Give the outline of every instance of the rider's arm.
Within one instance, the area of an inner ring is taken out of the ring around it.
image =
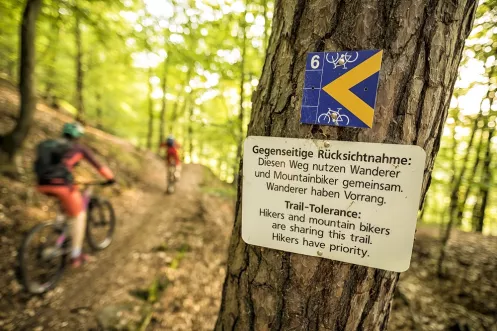
[[[110,169],[106,166],[99,163],[93,154],[89,149],[84,146],[80,146],[81,150],[82,153],[84,157],[94,168],[98,170],[98,171],[105,179],[110,180],[114,179],[114,175]]]

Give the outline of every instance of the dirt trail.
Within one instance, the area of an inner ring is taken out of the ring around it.
[[[190,219],[202,212],[200,200],[202,194],[200,188],[205,168],[195,165],[188,165],[184,168],[182,178],[174,195],[166,195],[157,187],[152,187],[147,191],[129,191],[118,199],[113,200],[118,216],[118,223],[114,242],[108,249],[96,254],[93,261],[81,270],[72,270],[68,269],[57,288],[43,297],[30,297],[22,293],[5,293],[3,299],[8,299],[9,303],[0,316],[0,329],[13,330],[89,330],[97,327],[97,315],[102,308],[116,302],[130,300],[132,291],[148,285],[160,273],[161,267],[170,263],[177,253],[174,249],[181,245],[178,239],[185,228],[175,223]],[[152,254],[155,248],[165,244],[169,247],[175,246],[169,251]],[[164,179],[157,176],[156,182]]]

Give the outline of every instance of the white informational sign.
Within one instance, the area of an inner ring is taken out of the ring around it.
[[[424,150],[418,146],[268,137],[252,137],[245,139],[243,169],[242,239],[249,244],[312,256],[316,256],[390,271],[403,272],[409,268],[412,251],[426,155]]]

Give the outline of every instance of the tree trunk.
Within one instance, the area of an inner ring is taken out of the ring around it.
[[[474,194],[476,198],[476,201],[473,207],[472,218],[472,224],[473,230],[478,232],[479,223],[483,222],[484,215],[482,213],[484,202],[485,181],[489,179],[485,179],[486,175],[486,171],[485,167],[487,146],[486,142],[491,140],[491,130],[489,127],[489,121],[490,113],[484,117],[484,122],[480,137],[480,141],[477,150],[476,159],[474,169],[473,186],[476,188]],[[493,101],[490,101],[490,109],[492,109]],[[484,153],[482,156],[482,150]]]
[[[103,114],[101,100],[102,99],[101,94],[100,92],[97,92],[96,97],[97,104],[96,106],[97,124],[97,128],[101,130],[103,129],[103,125],[102,122],[103,118]]]
[[[50,51],[48,69],[47,67],[46,76],[47,81],[46,83],[44,97],[48,105],[49,105],[53,108],[58,108],[57,103],[57,98],[53,90],[55,89],[56,83],[56,72],[57,62],[58,48],[60,37],[60,15],[59,10],[60,6],[57,4],[55,4],[57,15],[52,25],[51,39],[49,53]]]
[[[189,110],[187,120],[188,126],[187,131],[188,135],[188,139],[189,153],[190,163],[193,163],[193,113],[195,105],[195,103],[192,99],[189,105]]]
[[[170,119],[168,125],[168,133],[170,134],[174,134],[173,131],[173,123],[177,120],[178,116],[178,110],[180,102],[182,95],[181,91],[176,97],[176,99],[173,105],[173,106]]]
[[[148,112],[149,116],[148,125],[146,148],[150,150],[152,147],[153,128],[154,116],[154,105],[152,96],[153,90],[153,86],[151,80],[153,73],[152,67],[149,67],[148,74]]]
[[[248,131],[249,136],[274,136],[420,145],[427,153],[426,171],[422,188],[422,197],[426,193],[435,156],[437,152],[465,40],[470,32],[477,4],[475,0],[462,0],[457,2],[410,0],[365,2],[358,0],[339,1],[333,0],[276,0],[273,27],[260,84],[253,98],[252,116]],[[399,274],[382,270],[247,245],[241,238],[241,226],[242,176],[240,171],[235,221],[229,252],[228,267],[216,330],[385,330],[389,318],[392,298]],[[299,124],[306,56],[307,52],[314,51],[355,49],[384,49],[384,54],[373,129],[363,130]]]
[[[480,102],[480,108],[477,116],[473,123],[470,139],[468,143],[467,152],[464,157],[460,173],[453,183],[451,197],[451,204],[455,206],[456,210],[450,212],[450,217],[454,219],[455,225],[459,226],[461,224],[465,208],[466,202],[468,198],[470,190],[470,183],[464,191],[461,185],[469,168],[469,156],[474,144],[476,133],[478,130],[479,123],[483,116],[483,103],[485,99],[489,99],[492,92],[490,84],[487,87],[486,97]],[[488,77],[493,77],[496,68],[492,66],[488,75]],[[479,151],[477,155],[479,155]]]
[[[485,152],[485,156],[483,164],[482,174],[480,184],[481,205],[480,203],[477,211],[474,223],[476,232],[483,232],[485,216],[490,190],[492,183],[491,165],[492,157],[492,140],[494,136],[495,132],[495,125],[491,128],[489,128],[487,139],[487,143]]]
[[[42,4],[42,0],[28,0],[24,10],[20,32],[21,36],[20,39],[20,74],[19,78],[20,100],[20,111],[16,125],[10,133],[0,138],[0,165],[2,165],[2,171],[12,172],[16,173],[15,164],[15,158],[16,154],[22,146],[25,139],[31,127],[36,107],[35,83],[34,79],[35,67],[35,49],[36,23]]]
[[[459,192],[459,188],[460,182],[458,182],[457,171],[457,165],[456,161],[457,153],[457,149],[458,143],[456,137],[456,130],[459,123],[458,117],[459,115],[459,109],[457,109],[454,118],[455,118],[453,131],[452,132],[452,160],[451,165],[452,169],[452,173],[449,184],[449,194],[450,199],[448,211],[448,221],[445,230],[443,233],[441,246],[439,258],[437,262],[437,272],[439,277],[443,277],[443,263],[445,259],[448,241],[449,241],[453,226],[456,220],[455,217],[457,213],[458,207],[458,198],[457,193]],[[444,223],[444,218],[442,218],[442,223]]]
[[[237,175],[239,171],[238,166],[242,156],[242,147],[244,135],[244,103],[245,95],[244,91],[245,75],[245,60],[247,45],[247,38],[246,23],[245,18],[247,11],[247,2],[245,2],[245,10],[242,18],[240,22],[242,29],[242,47],[240,67],[240,84],[239,88],[240,98],[239,108],[238,125],[239,123],[238,132],[238,141],[237,148],[236,159],[234,167],[234,177],[233,184],[236,184],[238,182]]]
[[[159,151],[161,143],[163,143],[165,138],[166,116],[166,106],[167,102],[166,100],[167,78],[169,60],[169,56],[165,59],[164,64],[162,82],[162,92],[163,90],[162,104],[160,116],[159,140],[158,149]]]
[[[474,140],[475,134],[478,128],[478,122],[481,116],[481,106],[480,111],[477,118],[474,122],[473,128],[468,145],[467,152],[464,157],[462,161],[462,165],[459,174],[457,174],[457,168],[454,168],[453,171],[452,178],[450,182],[451,191],[450,195],[449,216],[449,223],[457,225],[461,223],[461,220],[457,217],[462,216],[462,212],[461,203],[465,205],[465,201],[461,201],[461,193],[460,195],[462,181],[466,174],[468,167],[470,151],[472,147]],[[455,145],[453,148],[453,164],[455,164],[456,152],[457,146]],[[455,139],[456,133],[454,128],[453,136],[454,141],[457,145],[457,140]]]
[[[82,66],[82,61],[83,53],[82,46],[81,25],[79,13],[75,12],[75,31],[76,53],[76,103],[77,113],[76,117],[77,121],[83,123],[85,119],[85,114],[83,98],[83,88],[84,74]]]

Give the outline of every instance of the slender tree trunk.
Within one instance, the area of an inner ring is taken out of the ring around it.
[[[170,120],[168,124],[168,131],[170,134],[174,134],[173,131],[173,125],[177,119],[178,117],[178,109],[181,101],[182,93],[179,93],[176,98],[175,102],[174,102],[171,114]]]
[[[242,156],[242,147],[244,135],[244,107],[245,95],[244,91],[245,75],[245,61],[247,45],[247,38],[246,23],[245,18],[247,11],[247,2],[245,2],[245,11],[240,23],[242,27],[242,49],[240,67],[240,84],[239,88],[240,100],[239,107],[238,126],[238,140],[236,157],[236,161],[234,165],[234,172],[235,174],[233,182],[236,185],[237,182],[238,166]]]
[[[490,135],[489,122],[489,115],[484,116],[484,123],[481,132],[479,145],[477,149],[476,162],[475,160],[473,183],[474,190],[474,194],[476,198],[476,201],[473,207],[472,218],[472,226],[474,231],[478,231],[478,225],[481,221],[484,216],[481,212],[483,208],[483,204],[485,176],[485,159],[486,143]],[[492,101],[490,106],[491,108],[493,103]]]
[[[160,145],[164,142],[165,137],[166,117],[166,108],[167,102],[166,95],[167,83],[167,79],[169,60],[169,56],[165,59],[164,64],[162,82],[162,89],[163,93],[161,111],[160,116],[159,139],[158,150],[160,149]]]
[[[461,224],[467,200],[469,196],[470,188],[470,183],[465,190],[461,185],[466,176],[466,174],[469,168],[469,156],[474,144],[476,134],[480,122],[483,116],[483,102],[486,98],[490,100],[491,89],[489,84],[487,87],[486,97],[480,102],[480,109],[476,118],[473,124],[469,142],[468,143],[467,152],[464,157],[461,170],[459,175],[456,179],[453,188],[451,196],[451,205],[454,199],[457,213],[450,212],[451,218],[455,218],[455,223],[458,227]],[[495,71],[495,67],[491,67],[487,77],[493,77]],[[478,148],[482,148],[480,144]]]
[[[97,92],[96,97],[97,104],[96,106],[97,124],[97,128],[101,130],[103,129],[103,125],[102,122],[103,118],[102,103],[102,97],[100,92]]]
[[[16,173],[15,164],[15,158],[16,154],[22,146],[27,136],[32,125],[34,114],[36,110],[35,79],[34,75],[35,71],[35,51],[36,23],[42,4],[42,0],[27,0],[23,15],[20,31],[20,60],[19,64],[20,68],[19,82],[20,96],[20,111],[16,125],[10,133],[4,136],[0,137],[0,164],[2,172],[4,171]]]
[[[437,152],[465,40],[471,29],[477,2],[473,0],[463,0],[449,4],[441,0],[425,1],[417,0],[382,1],[338,0],[276,0],[272,32],[263,71],[258,89],[253,98],[252,116],[248,131],[249,136],[273,136],[392,143],[422,146],[427,154],[426,169],[422,190],[423,198],[429,185],[430,170]],[[240,169],[235,223],[230,246],[227,272],[216,330],[385,330],[390,315],[391,303],[398,278],[398,273],[247,245],[241,238],[242,165]],[[364,130],[299,124],[306,52],[329,50],[384,49],[384,54],[373,129]]]
[[[480,184],[480,188],[481,202],[478,206],[479,208],[474,215],[475,219],[474,223],[476,232],[483,232],[485,217],[488,201],[490,191],[492,184],[492,170],[490,166],[492,159],[492,140],[495,134],[495,125],[488,130],[487,142],[483,164],[482,170],[482,174]]]
[[[150,150],[152,147],[153,128],[154,120],[154,105],[152,96],[153,90],[153,86],[151,80],[153,73],[152,67],[149,67],[148,74],[148,112],[149,116],[148,125],[146,148]]]
[[[189,153],[190,163],[193,163],[193,113],[195,104],[192,99],[189,105],[189,110],[187,120],[188,126],[187,130],[188,134],[188,139]]]
[[[189,92],[185,92],[188,94],[185,97],[182,107],[181,111],[178,117],[183,116],[187,117],[188,116],[190,104],[194,102],[192,94],[193,94],[193,90]],[[193,72],[193,65],[190,65],[187,71],[185,79],[185,83],[183,89],[184,92],[187,86],[188,88]],[[188,121],[188,119],[186,119],[185,123],[182,127],[182,139],[185,143],[187,141]],[[186,145],[185,147],[185,152],[186,150]],[[184,155],[186,156],[186,152]]]
[[[182,106],[181,112],[178,116],[183,117],[184,121],[184,123],[180,126],[178,123],[177,127],[181,127],[181,131],[182,143],[182,145],[184,141],[185,149],[185,158],[186,156],[187,143],[188,135],[187,136],[188,128],[188,118],[190,103],[193,102],[191,93],[189,93],[185,98],[185,100]]]
[[[462,220],[463,213],[465,204],[466,204],[466,199],[461,199],[461,196],[468,198],[464,193],[462,194],[463,189],[462,189],[461,185],[464,179],[469,168],[469,160],[470,152],[473,146],[474,142],[475,135],[478,130],[478,124],[482,116],[482,108],[480,104],[480,110],[478,114],[476,119],[473,124],[472,130],[468,144],[467,151],[463,158],[460,172],[455,176],[451,182],[450,207],[450,214],[451,221],[456,225],[460,225]],[[463,192],[469,191],[468,189]]]
[[[456,184],[457,170],[457,165],[456,161],[457,153],[457,147],[458,145],[456,137],[456,129],[459,123],[458,117],[459,115],[459,110],[456,110],[454,118],[455,118],[453,131],[452,132],[452,147],[451,152],[452,156],[451,167],[452,173],[451,178],[449,182],[450,192],[450,199],[448,211],[448,221],[444,232],[443,233],[440,253],[437,265],[437,272],[439,277],[443,277],[443,262],[444,262],[447,249],[447,245],[455,222],[456,222],[455,217],[457,213],[458,204],[457,206],[458,199],[457,195],[459,188],[460,182]],[[454,193],[457,196],[453,196]]]
[[[75,16],[75,30],[76,52],[76,103],[77,113],[76,120],[83,123],[85,120],[85,113],[83,97],[84,74],[82,65],[83,57],[82,41],[80,15],[76,11]]]
[[[46,83],[44,97],[48,105],[54,108],[58,108],[57,103],[57,98],[54,91],[56,84],[56,72],[57,62],[58,48],[60,36],[60,18],[59,9],[60,5],[56,4],[57,15],[52,25],[53,30],[51,34],[49,64],[46,73]]]

